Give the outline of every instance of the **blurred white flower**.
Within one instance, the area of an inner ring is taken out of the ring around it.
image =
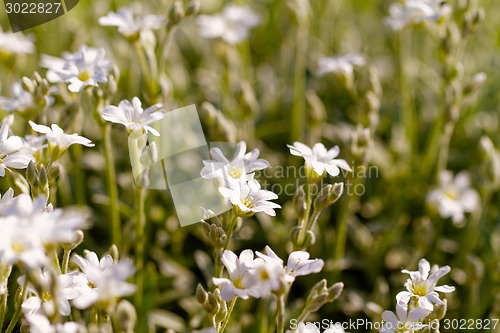
[[[268,200],[278,199],[278,197],[275,193],[267,190],[262,190],[260,185],[257,180],[253,179],[249,180],[248,182],[236,179],[229,178],[228,180],[227,187],[219,187],[219,191],[223,197],[229,200],[233,204],[239,216],[251,216],[256,213],[263,212],[271,216],[276,216],[274,209],[281,208],[281,206]]]
[[[242,179],[248,180],[253,178],[253,176],[247,177],[250,173],[267,168],[270,164],[264,159],[258,159],[259,154],[259,150],[255,149],[247,154],[246,151],[247,146],[245,141],[241,141],[237,144],[237,148],[231,161],[225,157],[219,147],[211,148],[210,153],[214,160],[203,160],[204,167],[201,171],[201,176],[206,179],[220,178],[225,183],[227,183],[227,178]]]
[[[161,104],[156,104],[144,110],[143,110],[141,101],[136,97],[134,97],[131,102],[127,100],[122,100],[118,106],[109,105],[104,108],[102,114],[103,119],[126,126],[127,130],[131,132],[135,130],[143,129],[147,132],[150,132],[157,137],[161,134],[156,130],[148,125],[165,117],[166,111],[162,109],[163,105]]]
[[[26,194],[21,194],[11,199],[11,192],[7,192],[0,205],[0,241],[0,263],[15,264],[20,261],[30,267],[39,267],[47,262],[46,250],[62,243],[73,243],[78,236],[79,230],[88,228],[88,224],[86,216],[70,209],[52,209],[52,205],[46,206],[46,198],[41,196],[33,200]]]
[[[248,38],[250,29],[257,26],[261,23],[261,17],[248,8],[230,4],[225,7],[221,13],[210,16],[208,15],[199,15],[197,18],[197,22],[199,26],[199,31],[200,35],[206,38],[221,38],[225,41],[231,44],[235,44],[247,38]]]
[[[56,275],[56,273],[51,271],[47,268],[33,272],[40,290],[35,289],[31,284],[28,287],[30,293],[35,294],[25,300],[22,304],[22,310],[26,318],[39,315],[51,317],[55,314],[55,308],[63,316],[68,316],[71,312],[71,307],[69,301],[80,295],[72,286],[73,276],[66,274]],[[17,279],[20,285],[24,285],[25,277],[24,275]],[[55,283],[51,280],[55,277],[56,279]]]
[[[412,297],[418,300],[418,307],[432,312],[433,308],[433,303],[439,304],[443,304],[443,302],[439,297],[438,292],[448,293],[454,291],[454,287],[445,285],[443,286],[436,286],[438,280],[445,275],[451,270],[449,266],[444,266],[440,268],[435,265],[431,271],[429,262],[425,259],[421,259],[419,262],[419,271],[414,271],[402,270],[402,272],[410,275],[410,277],[405,284],[407,291],[399,292],[396,297],[398,304],[403,305],[407,305]]]
[[[35,46],[33,42],[33,37],[30,35],[25,37],[22,33],[3,32],[0,26],[0,53],[9,54],[32,54],[35,50]]]
[[[72,301],[73,305],[80,309],[85,309],[97,302],[110,300],[115,298],[133,294],[136,290],[136,286],[124,281],[134,274],[135,270],[131,260],[127,259],[114,263],[112,258],[109,254],[99,260],[95,252],[87,251],[85,259],[78,255],[74,256],[73,260],[80,268],[82,272],[72,272],[74,287],[81,294]]]
[[[428,21],[435,22],[447,16],[451,13],[451,7],[447,5],[445,0],[406,0],[404,4],[394,3],[389,7],[390,16],[384,20],[385,24],[389,26],[394,30],[398,31],[409,25],[420,23],[427,20]]]
[[[10,129],[9,120],[12,115],[5,118],[2,122],[0,129],[0,177],[5,176],[6,170],[9,170],[9,168],[22,169],[26,168],[30,161],[35,161],[35,158],[28,152],[22,149],[23,147],[23,142],[21,138],[10,134]]]
[[[31,94],[23,89],[21,81],[18,81],[12,84],[11,89],[12,98],[0,97],[0,106],[5,110],[11,112],[13,111],[22,112],[28,109],[35,108],[34,102]]]
[[[75,322],[68,322],[52,324],[46,316],[36,314],[26,318],[29,324],[30,333],[75,333],[86,332],[86,329],[79,324]]]
[[[332,326],[324,331],[323,333],[345,333],[345,331],[341,324],[339,323],[336,324]]]
[[[379,330],[379,332],[384,333],[392,333],[403,332],[407,333],[419,331],[426,326],[418,321],[427,317],[431,312],[419,307],[411,310],[408,314],[408,309],[407,305],[402,306],[397,303],[396,308],[397,317],[392,311],[386,311],[382,314],[382,318],[384,322],[382,326]]]
[[[105,59],[105,53],[104,49],[91,48],[85,45],[81,45],[79,52],[73,53],[66,52],[62,54],[62,59],[55,57],[46,55],[42,55],[41,66],[48,69],[47,74],[48,81],[53,82],[66,82],[71,84],[67,88],[73,92],[79,92],[88,86],[98,86],[98,82],[107,83],[107,74],[112,65],[111,61]]]
[[[235,253],[229,250],[225,250],[222,256],[222,261],[229,275],[229,278],[213,278],[214,285],[222,287],[221,296],[227,302],[232,300],[236,296],[244,299],[248,299],[250,295],[250,288],[255,284],[256,280],[250,269],[254,260],[254,255],[253,251],[248,249],[241,252],[239,258],[237,257]]]
[[[427,201],[438,210],[442,218],[452,218],[453,223],[457,225],[463,225],[465,222],[465,217],[464,213],[468,212],[472,212],[479,208],[480,199],[478,193],[470,187],[470,180],[468,172],[460,172],[454,179],[452,171],[445,170],[440,175],[439,183],[439,188],[432,191],[427,195]]]
[[[332,73],[337,74],[342,74],[347,76],[351,76],[354,70],[354,66],[364,66],[366,62],[364,56],[357,54],[348,54],[343,56],[325,57],[320,58],[318,62],[319,69],[316,75],[322,76],[326,74]]]
[[[118,31],[126,38],[138,38],[140,33],[145,30],[156,29],[160,29],[166,24],[167,20],[165,16],[154,15],[136,16],[129,7],[122,7],[116,12],[110,12],[105,16],[99,18],[99,24],[103,26],[113,26],[118,27]]]
[[[322,143],[316,143],[312,149],[305,145],[299,142],[296,142],[292,145],[288,145],[291,154],[297,156],[302,156],[305,161],[305,165],[309,180],[316,181],[324,177],[327,173],[334,177],[340,175],[340,169],[343,169],[352,172],[352,170],[346,161],[342,159],[335,159],[338,155],[340,151],[338,145],[328,150],[325,147]]]
[[[76,133],[71,134],[67,134],[56,124],[52,124],[50,128],[46,126],[37,124],[32,121],[28,121],[34,131],[44,134],[49,144],[50,155],[53,160],[57,160],[71,145],[75,144],[79,144],[83,145],[87,147],[93,147],[96,145],[92,141],[84,137],[80,136]]]

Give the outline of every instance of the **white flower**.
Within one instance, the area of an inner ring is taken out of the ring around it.
[[[74,306],[80,309],[85,309],[97,302],[110,300],[119,297],[126,296],[132,294],[136,291],[136,286],[124,281],[134,274],[135,270],[131,260],[127,259],[114,263],[113,258],[109,255],[104,256],[100,261],[94,252],[87,251],[85,259],[75,254],[73,259],[80,268],[83,273],[75,271],[70,273],[73,277],[74,288],[81,294],[72,301]]]
[[[406,306],[412,297],[418,300],[418,306],[423,309],[430,311],[433,311],[433,303],[439,304],[443,304],[443,302],[439,297],[438,292],[448,293],[454,291],[454,287],[445,285],[443,286],[436,286],[438,279],[447,274],[450,270],[450,266],[444,266],[440,268],[436,266],[431,270],[429,262],[425,259],[421,259],[419,262],[419,271],[414,271],[402,270],[403,273],[408,273],[410,277],[405,284],[407,291],[399,292],[396,297],[398,304]],[[432,274],[429,276],[429,271]]]
[[[472,212],[479,208],[480,199],[478,193],[470,187],[470,180],[467,172],[460,172],[454,179],[452,172],[445,170],[440,175],[439,188],[430,192],[427,196],[427,201],[437,208],[442,218],[452,218],[453,224],[460,225],[465,222],[465,218],[464,213],[468,212]]]
[[[366,62],[364,56],[357,54],[348,54],[343,56],[325,57],[320,58],[318,62],[319,68],[317,75],[322,76],[326,74],[333,73],[337,74],[352,75],[355,66],[364,66]]]
[[[50,128],[46,126],[37,124],[32,121],[28,121],[34,131],[44,134],[49,144],[50,155],[53,160],[57,160],[71,145],[75,144],[79,144],[83,145],[87,147],[94,147],[95,145],[92,141],[84,137],[80,136],[76,133],[72,134],[67,134],[56,124],[52,124]]]
[[[31,94],[23,89],[21,81],[17,81],[11,86],[11,90],[12,98],[0,97],[0,106],[7,111],[11,112],[13,111],[22,112],[28,109],[34,108],[35,107],[32,96]]]
[[[201,176],[206,179],[218,178],[222,180],[226,183],[228,178],[241,179],[252,179],[253,176],[247,177],[249,173],[267,168],[269,164],[265,159],[258,159],[259,151],[257,148],[246,154],[246,144],[243,140],[237,144],[237,148],[231,161],[225,157],[219,147],[211,148],[210,153],[214,160],[203,160],[204,167],[201,171]]]
[[[322,143],[316,143],[312,149],[305,145],[299,142],[296,142],[292,145],[288,145],[291,154],[297,156],[302,156],[305,161],[305,166],[308,173],[308,178],[316,181],[324,177],[327,173],[334,177],[340,175],[340,169],[343,169],[352,172],[352,170],[346,161],[342,159],[335,159],[339,153],[339,147],[335,146],[327,151],[325,147]]]
[[[275,216],[276,214],[274,210],[276,208],[281,208],[281,206],[273,202],[267,200],[271,200],[279,198],[275,193],[267,190],[262,190],[260,185],[257,180],[252,179],[248,182],[230,178],[228,181],[227,187],[219,187],[219,191],[225,199],[230,200],[240,216],[251,216],[256,213],[263,212],[271,216]]]
[[[385,19],[385,24],[389,26],[394,30],[398,31],[409,25],[420,23],[427,20],[428,21],[435,22],[447,16],[451,13],[451,7],[443,0],[406,0],[405,4],[393,3],[389,8],[390,16]]]
[[[164,26],[167,20],[164,16],[155,15],[135,16],[131,9],[127,7],[121,7],[116,13],[110,12],[105,16],[99,18],[99,24],[103,26],[114,26],[118,27],[118,31],[127,38],[137,36],[144,30],[155,29],[159,29]]]
[[[382,314],[382,318],[384,321],[382,327],[378,330],[382,333],[394,333],[398,332],[405,333],[409,333],[417,331],[427,326],[417,321],[423,319],[429,315],[431,312],[421,308],[416,308],[408,312],[408,309],[406,305],[404,306],[397,304],[396,309],[397,317],[392,311],[386,311]]]
[[[69,301],[80,295],[72,286],[73,276],[66,274],[57,275],[48,269],[36,271],[37,285],[41,287],[44,290],[37,290],[31,285],[28,286],[30,292],[36,294],[27,298],[22,304],[22,309],[25,316],[27,318],[38,315],[49,316],[54,316],[56,307],[59,314],[63,316],[68,316],[71,312],[71,307]],[[23,276],[18,279],[19,284],[24,286],[25,276]],[[52,283],[53,277],[56,277],[56,283]]]
[[[104,49],[89,48],[89,47],[81,44],[80,51],[73,54],[65,52],[62,56],[62,59],[46,55],[42,55],[41,66],[49,69],[47,72],[47,79],[51,82],[66,82],[71,84],[68,87],[71,92],[79,92],[88,86],[98,86],[98,82],[106,83],[108,70],[111,68],[112,62],[104,59],[105,55]]]
[[[26,168],[30,161],[35,161],[35,158],[28,152],[23,150],[23,142],[21,138],[17,136],[9,135],[10,129],[9,120],[11,116],[5,118],[2,122],[0,129],[0,177],[5,176],[5,170],[10,168],[21,169]]]
[[[236,296],[244,299],[248,299],[250,295],[250,288],[255,284],[256,280],[250,269],[254,260],[254,255],[253,251],[248,249],[241,252],[239,258],[231,250],[225,250],[221,260],[229,274],[229,278],[213,278],[214,285],[222,287],[221,296],[225,301],[230,301]]]
[[[260,24],[261,20],[260,16],[251,11],[248,7],[244,7],[233,5],[227,5],[221,13],[212,16],[206,15],[199,15],[197,19],[200,35],[206,38],[221,38],[225,41],[231,44],[235,44],[247,38],[248,38],[250,29]]]
[[[52,324],[46,316],[35,314],[27,318],[30,328],[30,333],[73,333],[86,332],[86,330],[79,324],[75,322],[68,322]]]
[[[32,54],[35,50],[35,46],[31,35],[25,36],[20,33],[3,32],[0,27],[0,52],[7,54]]]
[[[117,107],[112,105],[107,106],[103,109],[102,118],[108,121],[126,126],[127,130],[131,131],[143,129],[147,132],[151,132],[155,136],[161,135],[158,131],[148,125],[165,117],[166,111],[162,109],[163,105],[161,104],[156,104],[144,110],[143,110],[141,102],[138,97],[134,97],[130,103],[128,100],[122,100]]]
[[[255,281],[255,283],[249,291],[250,295],[255,298],[266,298],[271,296],[272,292],[279,290],[284,287],[284,276],[283,265],[276,261],[266,261],[258,257],[252,264],[252,270],[250,271]],[[259,255],[258,251],[256,255]]]
[[[345,333],[345,331],[341,324],[340,323],[336,323],[334,326],[330,326],[330,328],[329,328],[322,333]]]
[[[321,259],[317,259],[309,260],[310,254],[305,251],[295,251],[290,254],[287,262],[287,266],[283,268],[284,280],[289,283],[293,283],[293,282],[297,276],[303,276],[308,275],[312,273],[317,273],[321,271],[324,265],[324,261]],[[265,248],[265,254],[257,252],[257,256],[258,256],[267,262],[273,262],[282,267],[283,267],[283,260],[277,256],[275,252],[267,245]]]

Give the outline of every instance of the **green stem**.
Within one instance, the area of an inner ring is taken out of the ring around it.
[[[417,146],[417,132],[415,131],[416,125],[416,118],[414,110],[411,77],[409,77],[409,68],[411,68],[409,61],[411,58],[411,30],[407,29],[403,29],[398,36],[400,37],[399,44],[399,81],[401,104],[401,118],[405,133],[409,143],[411,151],[416,152]]]
[[[146,190],[136,185],[136,233],[135,247],[136,263],[137,272],[136,279],[137,290],[135,294],[135,304],[138,310],[140,329],[142,329],[143,320],[144,320],[142,304],[143,299],[144,269],[144,256],[145,234],[145,218],[144,211],[145,191]]]
[[[285,295],[283,294],[278,297],[277,312],[277,333],[284,333],[285,319]]]
[[[312,198],[311,193],[313,184],[311,184],[308,180],[306,188],[305,186],[306,194],[306,211],[303,220],[301,224],[301,228],[298,239],[298,243],[302,249],[298,249],[298,250],[302,250],[303,248],[303,244],[306,232],[308,231],[307,227],[309,224],[309,217],[312,204]]]
[[[72,250],[66,250],[65,248],[63,256],[62,269],[62,274],[66,274],[68,269],[69,262],[71,251]]]
[[[74,146],[73,150],[74,154],[74,161],[78,161],[74,163],[75,182],[75,186],[74,190],[76,199],[78,206],[85,206],[86,202],[85,183],[84,175],[81,164],[82,158],[82,146],[78,144]]]
[[[439,152],[437,170],[436,176],[439,180],[439,176],[442,171],[446,170],[447,166],[447,162],[449,153],[449,147],[451,139],[455,125],[455,121],[451,121],[446,124],[444,128],[444,132],[441,138],[441,142],[440,146],[441,148]]]
[[[299,18],[299,21],[297,29],[297,36],[296,55],[294,68],[293,89],[293,106],[291,112],[291,123],[290,121],[291,129],[290,131],[291,135],[291,142],[303,139],[306,120],[305,113],[305,101],[306,79],[306,73],[308,42],[308,34],[309,30],[307,18]]]
[[[146,79],[148,87],[150,86],[151,82],[151,77],[150,70],[147,63],[142,46],[141,46],[140,42],[135,42],[134,45],[136,49],[139,59],[142,71]]]
[[[5,294],[1,295],[0,298],[0,331],[2,331],[4,319],[7,307],[7,299],[8,297],[6,292]]]
[[[59,260],[56,249],[55,248],[52,252],[52,254],[54,265],[58,275],[62,274],[60,266]]]
[[[5,332],[6,333],[11,333],[15,327],[20,317],[22,304],[26,298],[27,292],[27,286],[28,280],[26,277],[26,279],[23,289],[22,287],[22,291],[21,298],[17,301],[15,312]]]
[[[112,229],[112,240],[119,250],[122,250],[121,233],[121,225],[119,209],[118,192],[114,162],[111,139],[111,124],[107,124],[102,128],[103,134],[104,147],[106,166],[106,171],[108,183],[108,189],[110,201],[110,214]]]
[[[232,301],[230,305],[230,307],[228,312],[223,322],[223,324],[218,332],[221,333],[223,333],[229,321],[230,317],[231,314],[235,306],[236,302],[238,298],[239,297],[235,296]]]

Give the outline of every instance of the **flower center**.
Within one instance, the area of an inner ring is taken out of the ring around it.
[[[13,251],[17,253],[21,253],[25,250],[24,246],[20,243],[13,243],[11,247]]]
[[[427,288],[424,282],[423,281],[419,281],[417,282],[412,284],[412,290],[413,294],[419,296],[423,296],[427,295]]]
[[[242,202],[247,208],[251,209],[257,206],[255,204],[254,202],[254,199],[251,197],[249,197],[242,201]]]
[[[88,281],[88,286],[92,288],[92,289],[96,289],[98,287],[90,281]]]
[[[243,172],[244,171],[240,168],[237,168],[233,166],[231,172],[230,170],[229,175],[233,178],[237,179],[240,178]]]
[[[50,293],[46,291],[45,291],[41,293],[40,296],[41,300],[46,302],[50,301],[52,297]]]
[[[445,190],[445,192],[444,192],[446,197],[452,199],[450,200],[454,200],[454,201],[458,199],[458,195],[456,191],[452,190]]]
[[[91,78],[90,73],[89,75],[88,71],[83,71],[78,77],[79,80],[84,82]]]
[[[260,271],[260,277],[262,281],[266,281],[269,280],[270,277],[268,272],[264,269]]]
[[[233,280],[233,284],[235,288],[240,289],[245,289],[242,284],[242,279],[243,278],[239,277],[234,281]]]

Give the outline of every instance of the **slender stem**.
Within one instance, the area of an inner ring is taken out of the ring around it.
[[[417,141],[415,128],[416,124],[416,118],[414,112],[412,88],[411,81],[411,77],[409,77],[408,69],[411,68],[409,61],[411,58],[411,30],[407,29],[403,29],[400,33],[399,48],[399,81],[401,104],[401,119],[411,150],[416,151]]]
[[[69,262],[71,251],[72,250],[66,250],[65,248],[63,256],[62,269],[62,274],[66,274],[68,269]]]
[[[106,170],[108,185],[108,189],[110,201],[110,214],[112,229],[112,240],[118,249],[122,250],[121,233],[121,225],[119,209],[118,194],[116,175],[111,139],[111,124],[107,124],[102,128],[103,134],[104,147],[106,166]]]
[[[293,105],[291,113],[291,123],[290,121],[291,129],[291,142],[302,139],[303,138],[306,119],[305,114],[305,101],[306,79],[306,73],[308,42],[308,30],[309,30],[307,18],[304,17],[299,19],[297,31],[297,36],[296,55],[294,68],[293,89]]]
[[[20,317],[21,311],[21,307],[26,297],[27,293],[27,286],[28,280],[27,277],[25,283],[22,288],[22,292],[21,297],[17,303],[16,306],[15,312],[5,332],[6,333],[11,333],[15,327]]]
[[[171,42],[172,44],[173,37],[177,28],[178,27],[173,27],[172,29],[168,30],[165,37],[163,41],[163,46],[160,57],[160,63],[159,61],[160,68],[159,73],[163,73],[165,70],[165,66],[167,63],[167,55],[170,48]]]
[[[278,297],[277,314],[277,333],[284,333],[285,319],[285,294],[283,294]]]
[[[151,77],[150,70],[147,64],[147,63],[142,46],[141,46],[140,42],[136,42],[134,45],[136,49],[139,59],[142,71],[144,76],[145,76],[148,86],[151,84]]]
[[[223,333],[229,321],[230,317],[231,314],[235,306],[236,302],[238,298],[236,295],[231,302],[229,310],[227,314],[219,331],[217,332],[222,333]]]
[[[52,254],[54,265],[58,275],[62,274],[60,266],[59,260],[56,249],[55,248],[52,252]]]
[[[0,298],[0,331],[2,331],[4,319],[7,307],[7,299],[8,297],[6,292],[5,294],[1,295]]]
[[[144,213],[145,189],[142,188],[136,185],[136,237],[135,244],[136,266],[137,270],[136,279],[137,290],[135,294],[135,301],[139,316],[139,323],[143,325],[143,311],[142,307],[144,276],[144,256],[145,234],[145,217]],[[142,329],[142,325],[138,327]]]
[[[75,189],[74,187],[76,199],[78,206],[85,206],[86,202],[85,185],[85,181],[83,172],[82,167],[80,162],[82,159],[82,146],[78,144],[73,146],[74,157],[74,161],[79,161],[74,163],[75,183]]]
[[[308,310],[307,312],[305,308],[299,317],[298,316],[297,322],[300,322],[298,323],[305,321],[305,320],[310,313]]]
[[[446,124],[444,128],[444,132],[441,138],[441,142],[440,146],[441,148],[439,152],[438,162],[437,169],[437,173],[436,175],[438,179],[441,172],[447,168],[447,163],[449,152],[449,147],[451,139],[455,125],[455,121],[451,121]]]

